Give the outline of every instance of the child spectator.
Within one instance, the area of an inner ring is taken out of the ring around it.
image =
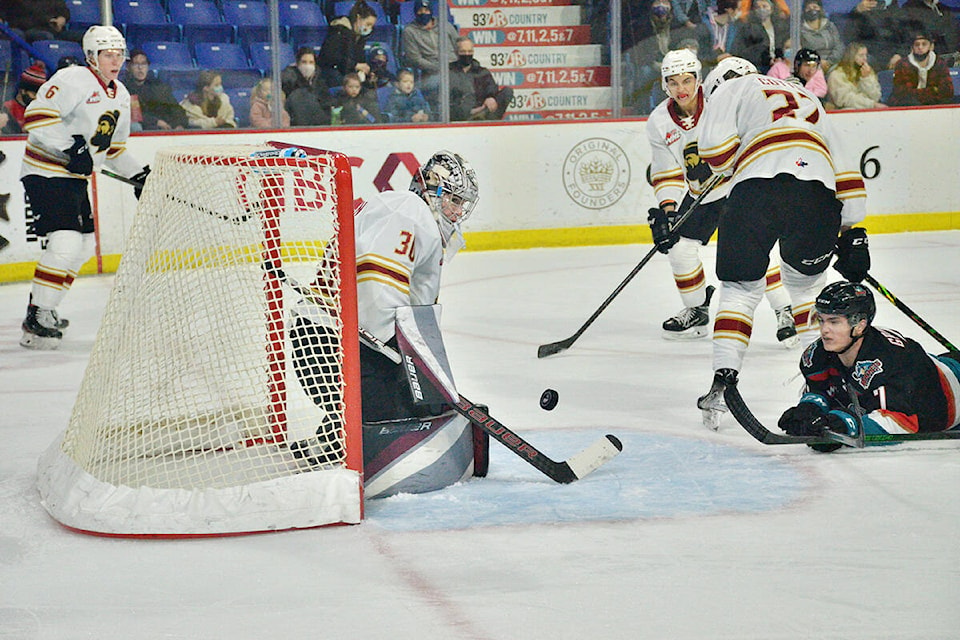
[[[180,104],[186,113],[189,127],[203,129],[226,128],[237,128],[233,106],[230,103],[228,96],[224,93],[221,75],[215,71],[209,70],[203,70],[199,74],[195,90],[188,95]]]
[[[260,129],[281,128],[286,128],[290,126],[290,116],[286,110],[281,107],[281,116],[279,124],[274,122],[272,112],[272,78],[262,78],[254,87],[252,91],[249,118],[251,127]],[[284,98],[281,91],[281,104],[283,104]]]
[[[395,89],[389,97],[386,107],[386,111],[390,116],[392,122],[415,123],[427,122],[430,118],[430,106],[420,90],[415,88],[415,75],[410,69],[403,69],[398,72]]]
[[[828,77],[829,100],[836,109],[861,109],[884,108],[888,106],[880,102],[881,89],[877,75],[868,62],[868,48],[859,42],[853,42],[847,47],[841,60]]]
[[[382,122],[383,118],[374,91],[363,91],[360,76],[356,73],[347,73],[343,78],[342,84],[343,92],[335,98],[335,107],[340,109],[341,124],[358,125],[367,125]]]
[[[370,70],[363,84],[366,89],[371,89],[376,90],[396,81],[396,77],[387,67],[389,61],[386,49],[378,46],[369,51],[368,62]]]
[[[25,109],[36,97],[38,89],[47,81],[45,67],[41,61],[22,71],[20,78],[16,95],[4,103],[2,111],[8,117],[0,130],[1,134],[13,134],[24,133]]]

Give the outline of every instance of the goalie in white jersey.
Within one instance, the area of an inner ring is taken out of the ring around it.
[[[648,119],[646,130],[652,152],[651,179],[659,207],[650,209],[648,221],[657,249],[667,254],[676,286],[685,308],[662,323],[663,337],[675,340],[703,338],[708,334],[710,300],[715,288],[707,285],[699,250],[716,231],[729,189],[726,182],[716,186],[678,230],[670,232],[681,212],[686,210],[713,176],[710,166],[700,158],[698,148],[699,123],[705,103],[701,77],[701,64],[695,53],[685,48],[667,52],[661,64],[662,86],[669,97],[658,105]],[[789,297],[782,285],[779,264],[772,264],[766,274],[766,292],[768,300],[777,317],[777,339],[786,346],[795,346],[797,342]]]
[[[779,241],[783,280],[791,298],[801,342],[806,346],[818,338],[813,303],[826,278],[825,272],[835,251],[838,257],[835,267],[847,280],[862,281],[870,266],[865,230],[850,227],[864,219],[866,192],[856,159],[846,155],[817,97],[797,84],[757,74],[754,66],[744,59],[726,58],[713,70],[705,83],[709,101],[700,124],[700,154],[715,172],[731,176],[727,210],[720,221],[716,271],[721,283],[720,307],[714,323],[713,346],[714,381],[709,392],[698,400],[707,427],[718,427],[724,387],[736,383],[752,331],[754,311],[764,291],[764,276],[772,247]]]
[[[95,169],[107,163],[117,174],[143,182],[150,171],[124,151],[130,127],[130,95],[117,78],[127,57],[126,42],[115,27],[94,25],[83,36],[82,45],[88,66],[70,66],[60,70],[39,88],[37,96],[26,109],[24,129],[29,133],[20,177],[34,216],[34,233],[46,237],[45,248],[36,267],[20,344],[27,348],[52,349],[58,346],[68,322],[58,316],[56,309],[70,288],[80,268],[94,253],[94,222],[87,193],[88,179]]]

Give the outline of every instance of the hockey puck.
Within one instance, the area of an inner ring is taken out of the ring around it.
[[[540,398],[540,407],[545,410],[550,411],[558,405],[559,395],[557,391],[547,388],[542,394]]]

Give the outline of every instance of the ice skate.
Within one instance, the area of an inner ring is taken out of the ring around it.
[[[777,322],[777,330],[776,335],[777,339],[785,348],[792,349],[800,345],[798,334],[792,312],[792,306],[788,305],[775,311]]]
[[[706,289],[706,296],[703,304],[695,307],[687,307],[674,316],[665,321],[662,326],[664,338],[670,340],[689,340],[703,338],[709,334],[709,308],[711,299],[715,289],[711,284]]]
[[[722,416],[727,410],[723,394],[727,386],[736,386],[738,372],[734,369],[724,368],[716,371],[710,390],[698,399],[697,406],[701,409],[704,426],[710,430],[718,431]]]
[[[20,341],[20,345],[26,348],[41,350],[52,350],[57,349],[62,338],[62,332],[57,326],[57,319],[54,311],[46,309],[40,309],[35,305],[29,304],[27,314],[22,324],[23,334]]]

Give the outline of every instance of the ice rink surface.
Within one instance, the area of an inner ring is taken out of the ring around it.
[[[111,276],[79,278],[59,311],[72,321],[59,352],[30,352],[17,345],[29,285],[0,287],[0,639],[386,638],[390,640],[453,639],[897,639],[935,640],[960,637],[960,443],[930,442],[821,455],[800,446],[764,447],[726,416],[718,434],[703,429],[695,402],[712,380],[710,340],[681,343],[662,341],[659,324],[681,307],[665,257],[655,257],[571,349],[538,361],[537,345],[570,337],[650,248],[650,244],[461,254],[444,271],[442,327],[459,391],[555,459],[567,458],[607,432],[624,441],[623,454],[580,482],[561,487],[493,441],[490,477],[429,494],[367,502],[367,521],[358,526],[201,540],[125,540],[85,536],[66,530],[46,515],[36,493],[36,460],[66,425],[112,282]],[[960,336],[960,231],[872,236],[873,276],[955,344]],[[770,425],[798,398],[797,352],[776,344],[774,315],[764,301],[758,310],[752,342],[741,375],[741,393],[759,419]],[[877,324],[899,329],[937,353],[944,349],[879,294]],[[559,405],[550,413],[539,409],[539,396],[547,386],[559,391]],[[714,245],[703,252],[711,282]]]

